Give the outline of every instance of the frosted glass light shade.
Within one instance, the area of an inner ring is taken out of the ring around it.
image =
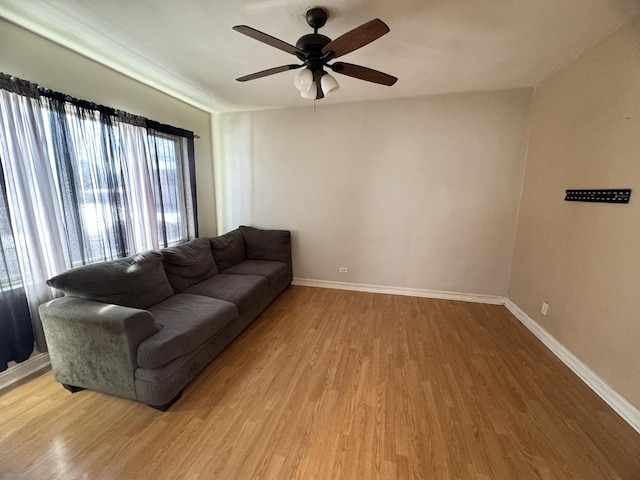
[[[310,99],[316,99],[317,91],[317,86],[315,82],[310,85],[310,88],[306,91],[301,92],[300,94],[303,98]]]
[[[314,83],[313,75],[312,71],[307,68],[303,68],[305,69],[300,70],[298,74],[294,78],[294,84],[297,89],[301,92],[307,92],[311,87]]]
[[[333,76],[327,73],[321,77],[321,87],[323,92],[326,97],[333,93],[340,89],[339,85]]]

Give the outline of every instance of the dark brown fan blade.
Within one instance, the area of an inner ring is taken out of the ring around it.
[[[318,100],[324,98],[324,94],[321,85],[321,81],[322,75],[316,75],[315,81],[316,85],[316,100]]]
[[[372,42],[390,31],[389,27],[385,23],[379,19],[374,19],[348,32],[333,40],[322,49],[322,53],[325,54],[330,51],[334,53],[332,59],[347,54]]]
[[[291,64],[265,70],[248,75],[235,79],[238,81],[243,82],[256,79],[275,74],[294,69],[300,68],[304,66],[304,64],[301,65]]]
[[[391,86],[396,83],[398,79],[395,77],[379,71],[365,67],[353,64],[341,62],[336,62],[331,65],[326,65],[335,72],[341,74],[382,85]]]
[[[233,30],[234,30],[266,44],[284,51],[291,54],[304,56],[304,52],[296,47],[274,37],[244,25],[233,26]]]

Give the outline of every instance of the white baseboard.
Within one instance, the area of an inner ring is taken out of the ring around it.
[[[396,295],[439,299],[463,301],[468,302],[498,305],[503,305],[505,300],[504,296],[464,293],[445,291],[384,286],[343,282],[298,278],[294,278],[292,283],[293,285],[302,286],[323,288],[387,294]]]
[[[5,388],[36,372],[45,368],[50,365],[49,353],[40,353],[33,356],[27,360],[12,367],[0,374],[0,391]]]
[[[640,410],[633,405],[618,393],[548,332],[509,299],[506,299],[504,304],[507,309],[583,381],[635,430],[640,434]]]

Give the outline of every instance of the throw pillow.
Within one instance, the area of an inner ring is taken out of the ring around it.
[[[151,251],[124,258],[77,267],[47,280],[48,285],[65,293],[65,295],[95,300],[102,302],[143,309],[159,302],[173,295],[173,291],[164,270],[160,253]]]
[[[240,231],[236,229],[221,236],[210,238],[212,253],[216,264],[221,272],[247,259],[244,237]]]
[[[211,251],[210,242],[208,238],[199,238],[181,245],[164,249],[161,252],[163,260],[164,268],[170,283],[176,293],[180,293],[195,284],[218,273],[218,269],[214,261]]]

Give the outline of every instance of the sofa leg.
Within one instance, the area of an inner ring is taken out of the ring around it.
[[[61,385],[67,390],[72,393],[75,393],[80,391],[85,390],[84,388],[75,386],[73,385],[62,383]]]
[[[162,405],[148,405],[153,408],[164,412],[165,411],[169,408],[181,397],[182,393],[182,391],[179,392],[179,393],[168,402]]]

